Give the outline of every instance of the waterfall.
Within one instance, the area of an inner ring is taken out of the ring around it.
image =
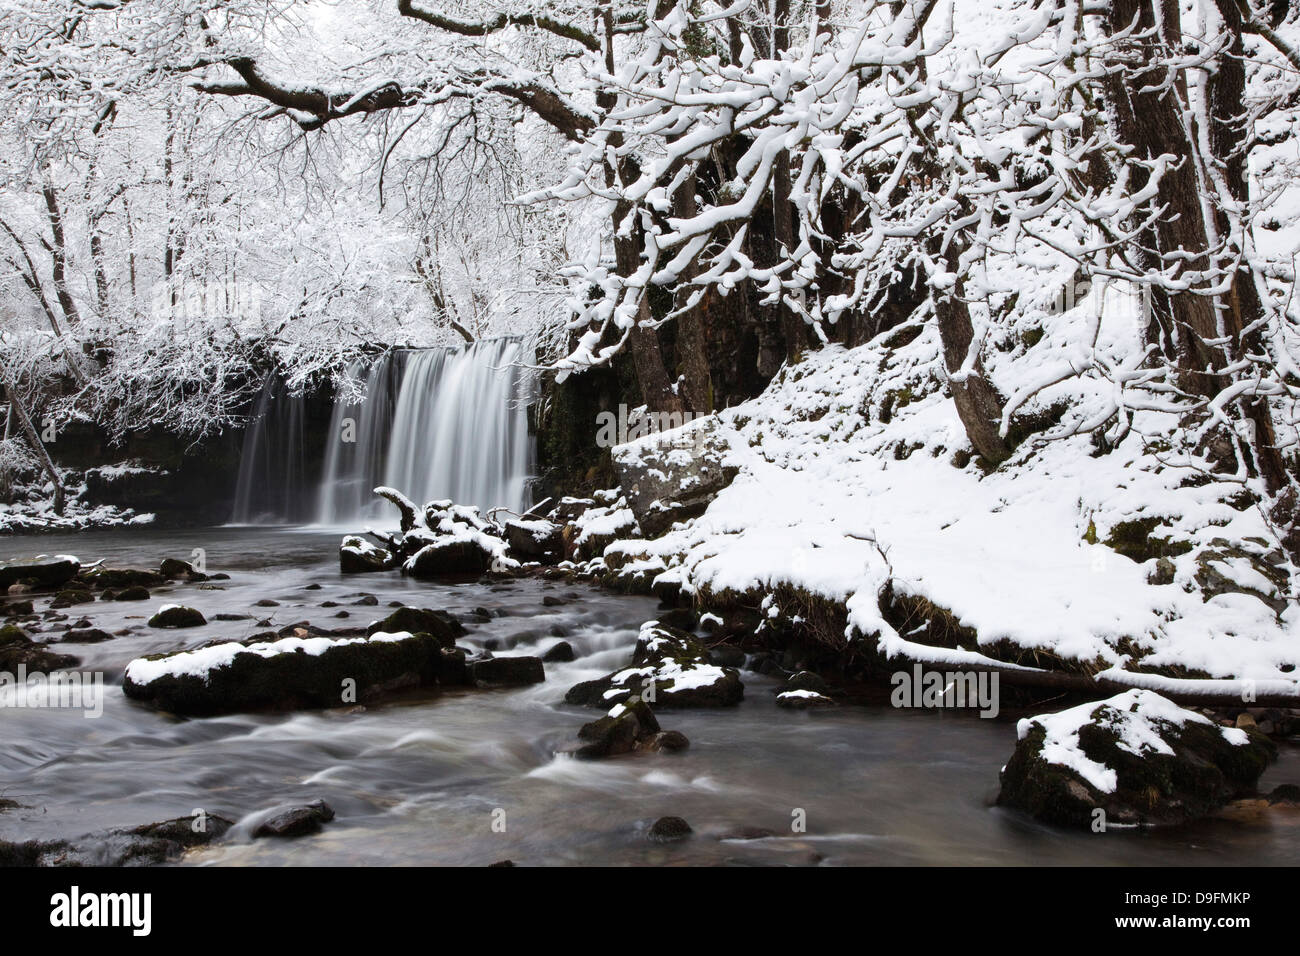
[[[240,524],[265,523],[295,523],[312,519],[312,504],[308,484],[304,438],[305,396],[289,394],[278,376],[268,375],[259,394],[254,413],[244,437],[231,521]]]
[[[335,401],[327,440],[323,482],[320,487],[312,517],[322,523],[335,524],[360,516],[373,508],[375,498],[373,490],[382,474],[393,424],[393,412],[398,399],[408,352],[400,351],[386,354],[377,360],[354,362],[348,369],[348,376],[362,383],[364,391],[358,403]]]
[[[335,405],[316,520],[324,524],[345,524],[389,514],[389,507],[373,498],[372,489],[378,485],[391,485],[419,503],[444,498],[486,509],[500,505],[520,512],[527,504],[531,449],[525,405],[519,397],[522,348],[517,340],[497,339],[455,348],[394,352],[379,359],[357,376],[366,382],[365,398],[360,405]]]

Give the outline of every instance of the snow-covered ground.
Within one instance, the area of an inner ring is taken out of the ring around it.
[[[1103,454],[1093,433],[1065,434],[1107,406],[1114,386],[1087,373],[1045,388],[1026,407],[1026,413],[1057,409],[1060,420],[1021,444],[1011,460],[988,475],[973,460],[956,411],[938,376],[937,335],[928,327],[904,346],[890,333],[852,351],[831,345],[782,372],[763,395],[717,416],[739,474],[701,516],[652,541],[628,540],[611,545],[624,574],[648,571],[693,593],[742,592],[761,599],[769,617],[790,616],[771,592],[783,584],[847,606],[849,639],[876,642],[887,655],[970,666],[998,641],[1065,660],[1072,669],[1151,689],[1178,690],[1183,678],[1252,679],[1256,693],[1296,694],[1300,644],[1292,574],[1264,512],[1244,492],[1261,490],[1251,478],[1209,474],[1210,463],[1185,446],[1173,414],[1135,411],[1132,430]],[[1097,339],[1098,354],[1117,358],[1137,344],[1133,312],[1109,306],[1102,311],[1097,296],[1044,323],[1042,332],[990,348],[993,381],[1009,396],[1035,385],[1020,370],[1056,368],[1078,356],[1081,318],[1089,308],[1110,315]],[[887,583],[896,594],[924,597],[978,632],[979,651],[930,647],[910,640],[882,618],[880,596]],[[1117,526],[1143,517],[1160,519],[1153,535],[1168,541],[1166,562],[1131,560],[1105,543]],[[1219,586],[1204,589],[1207,568]],[[1239,695],[1240,683],[1219,688]]]

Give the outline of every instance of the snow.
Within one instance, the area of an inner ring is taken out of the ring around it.
[[[315,657],[334,647],[352,644],[399,642],[413,636],[408,632],[377,632],[367,637],[349,638],[333,638],[322,636],[304,638],[290,637],[268,642],[258,642],[246,645],[236,642],[221,643],[152,660],[139,658],[129,662],[124,673],[132,682],[143,685],[164,677],[194,676],[207,680],[212,671],[228,665],[240,654],[252,654],[266,658],[283,654],[304,653]]]
[[[997,660],[982,649],[1001,641],[1106,671],[1108,678],[1138,686],[1148,680],[1143,671],[1183,668],[1221,680],[1249,678],[1279,694],[1300,694],[1295,674],[1300,662],[1300,616],[1292,603],[1281,615],[1250,593],[1203,594],[1196,582],[1196,553],[1228,543],[1254,554],[1268,553],[1278,538],[1256,508],[1236,509],[1226,500],[1244,486],[1239,482],[1185,483],[1206,465],[1175,444],[1176,416],[1149,410],[1135,413],[1134,427],[1108,454],[1095,455],[1090,434],[1025,442],[1009,462],[987,476],[973,463],[960,468],[949,460],[968,445],[952,401],[933,374],[938,336],[927,328],[910,344],[893,350],[879,340],[852,350],[831,345],[782,372],[762,396],[717,414],[739,474],[701,516],[652,541],[614,542],[604,553],[618,556],[621,574],[647,572],[660,581],[680,583],[687,593],[770,592],[783,584],[847,606],[847,640],[870,640],[886,655],[967,667]],[[927,647],[896,633],[881,615],[880,595],[888,583],[896,594],[926,597],[978,632],[980,651]],[[1148,515],[1166,520],[1155,533],[1191,545],[1190,553],[1174,557],[1174,585],[1149,584],[1153,563],[1139,564],[1102,544],[1116,524]],[[1053,385],[1026,407],[1030,410],[1069,400],[1063,426],[1086,417],[1106,400],[1110,385],[1087,375]],[[1117,353],[1132,347],[1137,334],[1132,314],[1114,308],[1100,322],[1099,342]],[[989,363],[996,383],[1006,394],[1033,371],[994,352]],[[1274,587],[1240,558],[1227,562],[1224,575],[1268,595]],[[910,402],[894,401],[890,422],[880,420],[886,396],[907,388]],[[1058,348],[1051,332],[1035,348]],[[1100,543],[1085,540],[1091,524]]]

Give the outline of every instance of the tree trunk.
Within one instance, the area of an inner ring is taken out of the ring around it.
[[[26,438],[41,462],[54,487],[54,496],[53,507],[56,515],[62,515],[65,507],[65,493],[59,474],[22,402],[6,372],[1,382],[4,386],[10,409],[17,418]]]
[[[1243,204],[1249,201],[1246,155],[1246,122],[1244,114],[1246,89],[1245,62],[1241,13],[1236,0],[1215,0],[1229,36],[1229,46],[1217,62],[1217,70],[1208,76],[1207,87],[1211,157],[1206,161],[1218,164],[1233,200]],[[1258,326],[1265,310],[1249,267],[1242,266],[1234,276],[1230,293],[1223,305],[1225,324],[1231,339],[1234,358],[1267,355],[1266,349],[1258,331],[1245,332]],[[1243,412],[1254,428],[1252,448],[1258,470],[1270,493],[1276,493],[1289,483],[1285,465],[1277,445],[1276,431],[1267,398],[1256,395],[1242,398]],[[1230,233],[1230,221],[1221,209],[1216,214],[1220,235]]]
[[[1010,457],[1011,447],[999,433],[1003,411],[1003,401],[986,374],[978,354],[964,379],[948,379],[958,413],[967,434],[977,453],[991,465],[996,465]],[[968,307],[963,297],[963,284],[959,279],[952,290],[934,295],[934,308],[942,345],[945,368],[951,376],[963,369],[971,350],[974,334]],[[949,242],[945,258],[948,271],[957,272],[959,258],[958,243]]]
[[[1159,185],[1158,202],[1167,209],[1155,228],[1162,255],[1182,255],[1182,270],[1208,270],[1208,237],[1200,203],[1201,190],[1196,175],[1193,148],[1182,120],[1178,96],[1167,66],[1158,65],[1172,53],[1154,32],[1157,21],[1152,3],[1160,2],[1165,37],[1178,35],[1178,5],[1160,0],[1113,0],[1109,24],[1112,34],[1127,29],[1136,18],[1142,37],[1125,43],[1130,59],[1130,73],[1122,79],[1127,88],[1127,109],[1117,109],[1121,137],[1147,160],[1167,153],[1179,158],[1176,166],[1167,170]],[[1222,351],[1214,342],[1219,336],[1215,304],[1212,297],[1189,290],[1170,293],[1169,301],[1178,330],[1178,372],[1181,386],[1190,393],[1210,398],[1228,384],[1221,372],[1226,360]]]

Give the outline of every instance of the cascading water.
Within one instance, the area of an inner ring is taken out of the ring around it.
[[[344,524],[389,513],[371,492],[378,485],[393,486],[419,503],[444,498],[486,509],[501,506],[520,512],[527,504],[531,451],[525,404],[520,399],[522,347],[516,339],[497,339],[454,348],[389,353],[364,372],[367,393],[362,405],[337,406],[330,433],[317,519],[322,524]]]
[[[322,481],[312,518],[328,524],[338,523],[360,515],[374,506],[373,489],[382,473],[393,425],[393,413],[397,403],[409,352],[396,350],[370,362],[356,361],[349,367],[347,376],[362,383],[364,391],[358,403],[334,402]]]
[[[268,376],[261,391],[243,443],[232,518],[236,524],[274,523],[298,523],[313,518],[311,496],[306,491],[309,485],[305,441],[305,396],[289,394],[282,381],[276,376]]]

